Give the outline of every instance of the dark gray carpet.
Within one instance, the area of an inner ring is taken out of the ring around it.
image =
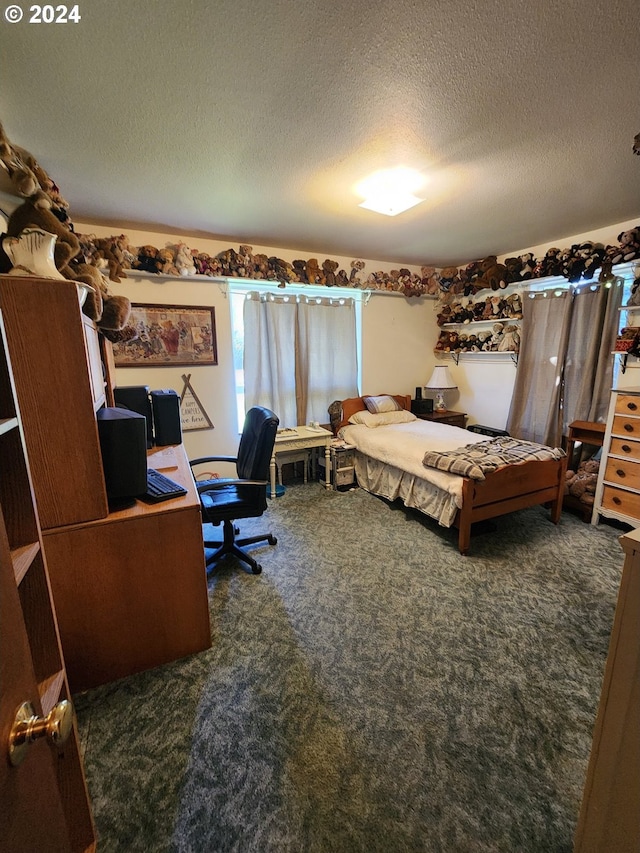
[[[377,853],[531,853],[571,851],[622,566],[619,530],[606,525],[595,528],[566,513],[554,528],[544,508],[532,508],[498,521],[496,531],[473,537],[471,554],[463,558],[456,551],[456,533],[360,491],[337,493],[314,484],[289,487],[260,520],[242,524],[243,531],[272,529],[279,545],[254,549],[265,569],[261,577],[248,574],[232,559],[210,580],[213,649],[75,697],[101,851],[183,851],[187,853]]]

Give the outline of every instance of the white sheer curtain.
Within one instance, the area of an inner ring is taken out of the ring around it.
[[[273,410],[279,416],[281,427],[291,427],[314,420],[325,424],[328,420],[327,408],[334,400],[357,395],[357,350],[355,301],[349,298],[290,296],[252,292],[248,294],[244,304],[244,362],[245,406],[247,410],[255,405],[263,405]]]

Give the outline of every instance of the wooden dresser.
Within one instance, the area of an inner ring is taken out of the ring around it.
[[[612,392],[604,440],[595,498],[592,522],[597,524],[601,515],[637,526],[640,522],[640,388],[628,388],[623,390],[616,390]]]
[[[0,299],[30,465],[69,685],[74,693],[204,649],[211,645],[207,586],[199,501],[182,444],[174,449],[176,467],[165,473],[186,487],[188,495],[151,506],[138,501],[128,509],[109,513],[95,412],[113,399],[110,367],[102,362],[100,337],[93,322],[82,314],[76,285],[72,282],[0,276]]]
[[[634,530],[620,538],[625,558],[594,732],[581,809],[575,836],[574,853],[637,853],[640,849],[640,564],[640,530]]]

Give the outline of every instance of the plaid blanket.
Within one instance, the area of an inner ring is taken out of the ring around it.
[[[564,450],[510,437],[500,437],[487,441],[468,445],[448,452],[427,451],[422,461],[425,466],[478,480],[484,480],[486,474],[506,465],[520,463],[525,461],[559,459],[565,455]]]

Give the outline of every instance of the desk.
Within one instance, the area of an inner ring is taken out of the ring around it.
[[[281,431],[276,436],[273,453],[270,464],[270,498],[276,498],[276,457],[278,453],[291,453],[306,449],[325,448],[325,489],[331,489],[330,474],[330,446],[333,436],[331,432],[321,427],[315,428],[304,426],[297,426],[294,431]]]
[[[184,447],[179,445],[172,448],[159,448],[149,452],[147,465],[158,468],[187,489],[187,495],[155,504],[136,501],[129,507],[110,513],[106,518],[42,531],[69,685],[74,693],[207,649],[211,644],[207,584],[199,500]]]

